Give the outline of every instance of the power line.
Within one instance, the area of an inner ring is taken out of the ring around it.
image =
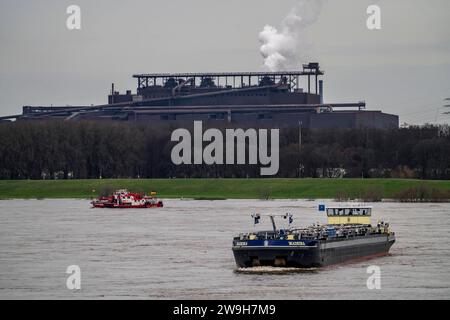
[[[450,107],[450,104],[443,105],[445,106],[443,107],[447,108]],[[446,115],[450,114],[450,112],[448,111],[442,113]],[[445,98],[444,101],[450,101],[450,98]]]

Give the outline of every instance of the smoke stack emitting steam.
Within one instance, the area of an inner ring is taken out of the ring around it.
[[[271,25],[266,25],[259,35],[259,40],[261,44],[260,51],[264,59],[264,66],[271,71],[285,70],[291,68],[299,67],[301,57],[299,53],[300,46],[304,45],[304,30],[309,26],[316,22],[321,11],[322,5],[326,0],[300,0],[297,4],[282,21],[280,31]]]

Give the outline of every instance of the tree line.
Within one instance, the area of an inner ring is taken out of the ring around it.
[[[171,151],[176,142],[171,142],[171,134],[176,126],[125,122],[69,122],[50,120],[52,121],[20,121],[8,123],[0,123],[0,179],[55,179],[140,178],[194,178],[233,177],[237,178],[260,177],[260,165],[174,165],[171,160]],[[300,135],[298,127],[280,128],[280,167],[276,177],[336,177],[450,179],[450,131],[447,125],[425,125],[386,130],[374,129],[333,129],[311,130],[303,127]]]

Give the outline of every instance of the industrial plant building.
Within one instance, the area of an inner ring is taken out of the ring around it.
[[[1,118],[5,119],[27,120],[38,119],[63,119],[68,121],[91,120],[107,120],[158,123],[172,123],[176,125],[185,125],[197,120],[214,123],[226,123],[237,126],[257,126],[280,127],[300,124],[310,128],[386,128],[399,127],[399,116],[384,113],[380,111],[366,111],[364,102],[340,103],[324,103],[324,92],[323,81],[319,78],[324,74],[317,63],[304,64],[301,71],[259,72],[199,73],[151,74],[137,74],[132,76],[137,79],[138,86],[135,95],[129,90],[124,95],[116,91],[113,85],[106,105],[72,107],[24,106],[22,114]],[[304,89],[299,85],[302,80],[304,84]]]

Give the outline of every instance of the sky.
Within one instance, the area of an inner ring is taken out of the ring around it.
[[[266,24],[279,28],[282,20],[300,0],[131,0],[127,1],[111,0],[1,0],[0,5],[0,115],[20,114],[23,105],[86,105],[106,103],[112,81],[118,91],[136,90],[137,84],[131,74],[160,72],[264,71],[258,36]],[[302,62],[318,61],[325,72],[324,81],[325,102],[349,102],[366,101],[367,109],[400,115],[400,124],[450,123],[450,115],[444,115],[450,92],[450,0],[321,0],[323,4],[318,19],[304,30],[304,38],[298,49],[298,56]],[[381,7],[381,30],[368,30],[366,9],[371,3]],[[66,26],[67,15],[66,10],[69,5],[78,5],[81,9],[81,30],[69,30]]]

